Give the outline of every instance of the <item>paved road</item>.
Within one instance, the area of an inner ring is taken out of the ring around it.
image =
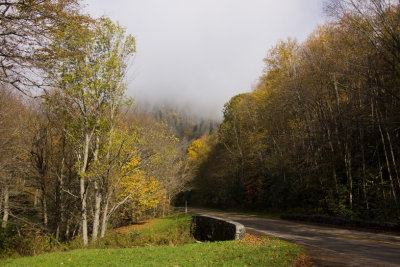
[[[191,208],[190,211],[201,214],[218,217],[235,221],[241,223],[246,227],[246,231],[250,233],[277,237],[300,245],[306,249],[311,257],[314,266],[396,266],[400,266],[400,236],[343,229],[324,226],[305,224],[295,222],[276,219],[267,219],[251,216],[220,212],[209,211],[200,209]]]

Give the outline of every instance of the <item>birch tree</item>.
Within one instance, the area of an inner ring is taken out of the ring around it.
[[[81,205],[81,225],[82,237],[84,245],[88,245],[87,208],[88,184],[94,181],[96,192],[96,210],[100,209],[99,204],[101,200],[98,192],[99,186],[96,177],[91,177],[88,173],[91,157],[94,162],[99,161],[98,152],[100,138],[112,128],[113,117],[124,100],[125,78],[130,59],[135,51],[135,39],[130,35],[125,35],[125,29],[106,18],[101,18],[93,24],[80,25],[74,24],[64,24],[56,33],[56,41],[53,45],[53,50],[42,56],[47,58],[59,57],[65,54],[64,60],[50,65],[49,73],[51,78],[58,80],[60,97],[55,101],[50,101],[53,108],[60,109],[69,116],[67,127],[68,137],[75,148],[75,153],[79,178],[80,190],[79,194]],[[96,211],[97,218],[99,213]]]

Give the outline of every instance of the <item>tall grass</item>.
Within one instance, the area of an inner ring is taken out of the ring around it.
[[[195,242],[190,233],[190,227],[191,215],[179,214],[177,215],[159,219],[149,227],[145,227],[141,229],[131,231],[127,233],[114,233],[105,237],[92,246],[98,248],[129,248],[145,246],[176,246]]]

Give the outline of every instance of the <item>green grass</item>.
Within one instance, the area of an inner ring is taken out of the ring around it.
[[[287,242],[275,239],[270,239],[267,243],[262,246],[254,246],[250,243],[234,241],[192,244],[176,247],[160,246],[162,247],[145,247],[133,249],[81,249],[68,252],[59,252],[30,257],[0,261],[0,265],[5,266],[28,266],[32,267],[37,266],[290,266],[293,262],[303,251],[300,247]]]
[[[79,249],[72,250],[74,243],[66,247],[71,251],[47,253],[35,256],[0,260],[0,266],[130,266],[250,266],[291,266],[296,258],[305,252],[298,246],[275,238],[260,238],[248,235],[244,239],[237,241],[196,243],[190,235],[190,225],[191,215],[179,214],[171,217],[159,219],[154,222],[140,229],[122,232],[110,232],[106,237],[95,244],[91,244],[89,248],[79,248],[80,244],[76,240],[76,245]]]

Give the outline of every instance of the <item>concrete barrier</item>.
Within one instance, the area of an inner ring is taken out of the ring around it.
[[[191,232],[195,239],[201,241],[219,241],[234,240],[239,239],[244,237],[245,233],[245,228],[242,224],[235,222],[231,221],[227,221],[220,218],[201,215],[197,215],[192,217],[191,226]]]

